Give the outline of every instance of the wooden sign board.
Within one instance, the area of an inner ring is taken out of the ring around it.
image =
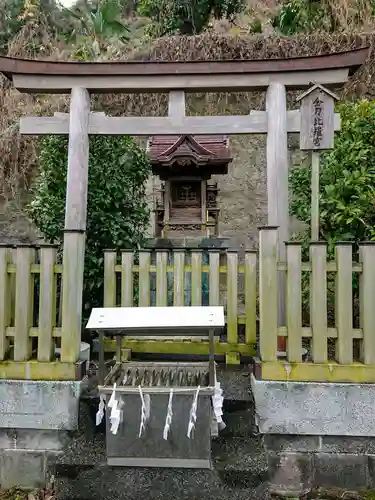
[[[334,105],[337,98],[334,94],[320,85],[315,85],[298,99],[301,103],[300,115],[301,119],[300,138],[300,149],[303,150],[317,151],[331,149],[333,148],[334,138]]]

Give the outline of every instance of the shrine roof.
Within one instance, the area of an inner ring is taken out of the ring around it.
[[[147,146],[147,150],[150,160],[153,165],[170,165],[179,159],[190,159],[198,164],[229,163],[232,159],[229,148],[229,140],[227,136],[217,135],[194,136],[188,135],[176,136],[155,136],[150,138]]]

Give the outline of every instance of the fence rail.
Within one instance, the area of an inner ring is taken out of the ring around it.
[[[327,246],[323,243],[312,243],[307,258],[299,242],[287,243],[285,262],[278,262],[278,231],[272,227],[260,230],[259,253],[193,249],[125,251],[106,251],[104,257],[104,305],[108,307],[119,306],[143,306],[224,305],[227,331],[215,341],[215,354],[225,355],[227,363],[240,363],[240,356],[254,356],[259,335],[259,360],[256,364],[258,376],[266,380],[357,382],[375,383],[375,243],[364,243],[355,248],[346,243],[336,244],[334,258],[327,260]],[[0,378],[27,379],[72,380],[82,375],[68,342],[61,342],[66,336],[60,325],[69,324],[64,314],[75,315],[77,311],[64,311],[62,304],[63,269],[59,262],[56,248],[52,246],[35,247],[21,246],[16,248],[0,247]],[[170,336],[164,339],[134,337],[126,340],[124,346],[135,352],[174,354],[208,355],[209,348],[207,340],[192,337],[178,338]],[[283,358],[278,351],[278,337],[286,337],[286,352]],[[285,321],[281,325],[279,320],[280,304],[285,304]],[[107,350],[115,350],[113,342],[107,339]]]
[[[375,382],[375,242],[364,243],[359,246],[358,261],[353,263],[353,245],[348,243],[337,243],[333,261],[327,261],[327,246],[324,242],[311,243],[308,262],[302,262],[302,245],[297,242],[287,244],[286,255],[286,262],[280,263],[277,258],[277,229],[268,228],[260,231],[260,341],[261,377],[265,379],[311,381],[309,380],[361,382]],[[286,275],[284,292],[286,297],[285,325],[279,326],[277,319],[278,283],[282,274]],[[280,360],[277,351],[278,335],[287,338],[286,360]],[[303,348],[307,348],[307,359],[303,361]]]
[[[239,354],[252,356],[255,352],[257,320],[257,304],[256,290],[257,274],[257,255],[253,252],[246,252],[242,258],[234,251],[221,252],[214,250],[205,251],[199,250],[175,249],[171,251],[160,249],[155,251],[145,250],[134,253],[130,251],[122,251],[120,255],[115,251],[106,251],[104,258],[104,307],[124,306],[176,306],[223,305],[225,309],[227,329],[225,337],[215,343],[216,354],[225,354],[228,363],[239,363]],[[201,354],[208,354],[208,343],[201,340],[197,342],[190,338],[183,340],[158,341],[154,339],[142,340],[136,338],[123,342],[125,346],[136,352],[153,352]],[[114,344],[108,341],[107,348],[114,349]]]
[[[56,246],[46,245],[37,248],[32,246],[6,247],[0,247],[0,379],[26,379],[73,380],[77,378],[77,368],[76,363],[64,362],[64,351],[60,348],[62,334],[61,325],[61,306],[62,266],[58,263]]]

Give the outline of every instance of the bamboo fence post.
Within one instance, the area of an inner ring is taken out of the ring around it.
[[[4,247],[0,247],[0,361],[4,360],[8,351],[9,343],[6,334],[7,327],[10,326],[10,309],[11,305],[10,296],[11,291],[10,288],[10,278],[8,272],[8,265],[11,260],[11,252],[10,248]]]
[[[260,230],[259,237],[259,300],[260,322],[260,355],[262,361],[273,361],[277,360],[278,333],[278,273],[277,269],[278,255],[278,232],[277,228],[269,227]]]
[[[156,263],[157,267],[156,274],[156,306],[167,306],[167,272],[168,254],[168,250],[157,250],[156,255]]]
[[[361,361],[365,364],[375,365],[375,308],[374,304],[375,290],[375,242],[367,242],[360,245],[360,258],[363,268],[360,277],[360,322],[363,333],[363,337],[361,353]]]
[[[45,362],[51,361],[54,353],[53,331],[56,321],[56,282],[54,268],[56,261],[57,251],[55,245],[43,245],[40,251],[40,284],[39,307],[39,331],[38,354],[38,361]]]
[[[202,306],[202,250],[194,250],[191,254],[191,265],[192,269],[191,278],[191,306]]]
[[[287,341],[287,359],[291,362],[302,362],[302,304],[301,281],[302,274],[301,271],[301,244],[289,242],[286,247],[287,251],[287,330],[288,334]]]
[[[341,364],[351,364],[353,361],[353,285],[352,262],[352,243],[340,243],[336,245],[335,254],[337,268],[335,288],[335,321],[338,335],[336,345],[336,360]]]
[[[123,250],[121,253],[121,307],[133,307],[133,270],[133,251]]]
[[[245,255],[245,344],[251,344],[256,342],[256,324],[257,320],[256,313],[257,291],[257,253],[248,251]]]
[[[175,249],[173,252],[173,264],[174,268],[173,272],[174,292],[173,298],[174,306],[184,306],[184,279],[185,253],[185,249]]]
[[[238,255],[236,251],[227,250],[227,255],[227,340],[229,344],[236,344],[238,340],[238,328],[237,324],[238,308]]]
[[[215,250],[209,250],[209,306],[218,306],[220,302],[220,255],[219,251]]]
[[[14,361],[26,361],[30,359],[31,355],[31,339],[29,335],[30,328],[33,320],[33,311],[34,281],[31,272],[31,265],[35,260],[35,249],[31,247],[17,247],[16,270],[16,290],[15,313],[15,326],[14,349]]]
[[[151,252],[147,250],[140,250],[139,253],[139,307],[150,307],[150,274],[151,256]]]
[[[104,307],[116,307],[116,273],[115,269],[117,258],[117,252],[113,250],[104,250]]]
[[[327,345],[327,275],[326,271],[327,263],[327,250],[325,242],[313,242],[310,247],[310,256],[312,269],[311,274],[310,301],[310,313],[312,333],[312,358],[315,363],[326,363],[328,358]]]

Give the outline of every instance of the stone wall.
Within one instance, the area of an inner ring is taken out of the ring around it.
[[[32,381],[0,380],[0,489],[5,489],[17,486],[24,487],[45,487],[49,477],[48,467],[50,462],[54,463],[67,441],[69,432],[78,428],[79,400],[83,382],[77,381],[60,382],[56,381]]]
[[[375,420],[373,408],[375,393],[375,384],[370,384],[263,381],[252,376],[251,382],[255,403],[256,421],[260,432],[264,437],[264,442],[267,454],[270,493],[287,497],[298,497],[318,488],[340,488],[346,490],[360,490],[373,489],[375,485]]]

